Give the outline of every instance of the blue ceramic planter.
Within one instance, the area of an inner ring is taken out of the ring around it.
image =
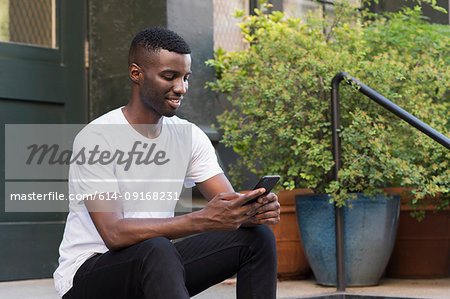
[[[400,206],[400,196],[388,196],[381,194],[374,197],[369,197],[357,193],[357,198],[348,203],[352,208],[344,207],[344,216],[345,260],[346,286],[360,286],[377,285],[386,267],[394,245],[398,222]],[[306,255],[318,283],[322,285],[336,285],[335,231],[334,214],[334,205],[329,203],[329,195],[321,194],[312,194],[310,195],[296,195],[296,201],[297,217],[302,240]]]

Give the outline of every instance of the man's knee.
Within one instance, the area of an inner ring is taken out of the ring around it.
[[[255,232],[258,236],[261,239],[271,243],[274,242],[275,242],[275,238],[274,234],[272,230],[269,226],[263,225],[259,225],[255,227],[254,228]]]
[[[276,242],[274,234],[271,228],[267,226],[263,225],[259,225],[254,228],[255,229],[255,233],[257,237],[257,242],[261,243],[262,247],[265,247],[276,250]]]
[[[276,261],[277,256],[276,247],[276,241],[273,232],[270,227],[263,225],[259,225],[254,227],[244,229],[250,234],[247,234],[251,237],[251,241],[250,248],[255,252],[259,251],[268,257],[272,258]]]

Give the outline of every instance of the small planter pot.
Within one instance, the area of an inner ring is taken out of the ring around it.
[[[272,229],[276,238],[277,251],[278,255],[277,272],[278,279],[283,280],[305,279],[309,277],[312,272],[305,254],[303,247],[297,222],[295,202],[295,195],[300,194],[313,194],[312,189],[295,189],[293,190],[284,190],[278,193],[278,197],[280,204],[280,221],[278,224],[271,226]]]
[[[400,197],[396,195],[387,196],[382,194],[369,197],[362,194],[357,194],[357,198],[348,202],[349,207],[344,207],[345,268],[346,282],[347,286],[368,286],[378,284],[388,262],[393,248],[398,222],[400,206]],[[329,204],[329,196],[324,194],[317,194],[313,195],[296,195],[296,203],[298,222],[305,252],[317,282],[322,285],[332,286],[336,285],[335,231],[334,204]]]
[[[424,279],[439,278],[444,278],[450,276],[450,208],[435,212],[435,208],[431,205],[424,207],[420,207],[419,210],[424,210],[426,214],[425,218],[420,222],[410,216],[410,212],[414,209],[406,205],[411,195],[409,190],[405,188],[387,188],[383,191],[387,193],[396,193],[401,195],[402,199],[398,231],[392,255],[388,264],[386,271],[387,276],[396,278],[415,279],[420,278]]]

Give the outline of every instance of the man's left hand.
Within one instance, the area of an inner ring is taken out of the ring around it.
[[[256,211],[256,213],[250,220],[248,224],[252,224],[254,225],[259,224],[270,225],[277,224],[280,220],[280,206],[277,195],[273,193],[270,193],[258,199],[258,202],[261,202],[262,204]]]

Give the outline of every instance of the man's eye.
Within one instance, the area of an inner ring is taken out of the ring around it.
[[[170,81],[174,80],[175,76],[164,76],[163,78],[168,81]]]
[[[190,77],[186,76],[188,77],[184,77],[184,81],[187,82],[189,82]]]

